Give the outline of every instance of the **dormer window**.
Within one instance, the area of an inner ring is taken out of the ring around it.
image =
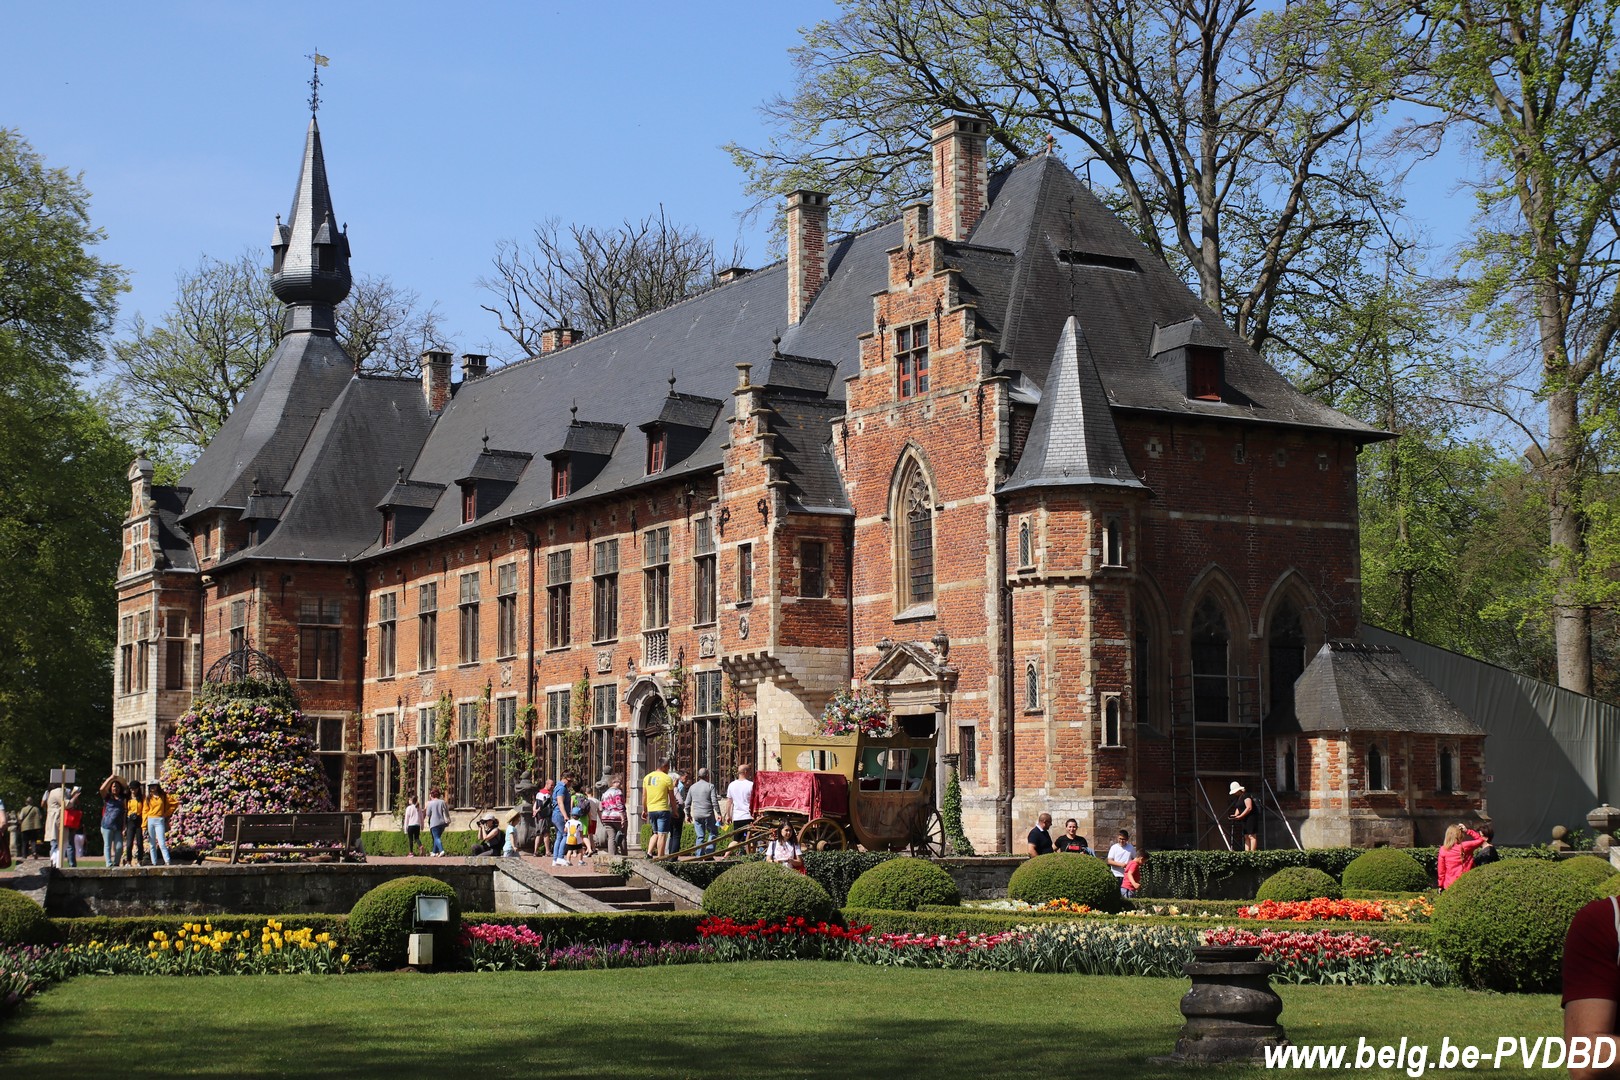
[[[469,483],[462,486],[462,523],[471,523],[477,518],[477,491],[475,485]]]
[[[1220,401],[1222,397],[1222,386],[1224,379],[1223,350],[1206,346],[1188,346],[1187,351],[1187,397],[1198,400]]]
[[[382,542],[383,547],[392,546],[395,541],[395,516],[392,510],[383,511]]]
[[[647,443],[647,462],[646,473],[650,475],[662,472],[666,466],[667,458],[667,432],[660,428],[656,428],[648,432]]]
[[[895,332],[895,350],[898,397],[905,399],[927,393],[929,389],[928,323],[924,321],[909,326],[898,328]]]
[[[561,499],[571,494],[571,467],[569,462],[565,459],[553,463],[552,474],[551,495],[552,499]]]

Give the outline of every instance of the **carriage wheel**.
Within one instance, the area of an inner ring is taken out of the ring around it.
[[[843,828],[833,819],[821,817],[807,822],[799,832],[799,843],[805,851],[846,850],[847,842]]]
[[[910,846],[913,855],[926,858],[939,858],[945,856],[947,847],[942,819],[937,810],[931,808],[918,817]]]

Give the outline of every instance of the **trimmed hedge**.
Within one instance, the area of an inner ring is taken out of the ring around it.
[[[742,922],[785,920],[800,917],[815,923],[834,919],[838,912],[824,888],[805,875],[776,863],[754,862],[730,868],[703,892],[703,910],[709,914]]]
[[[1437,899],[1431,921],[1438,953],[1454,967],[1461,985],[1481,989],[1534,992],[1557,988],[1565,936],[1576,912],[1593,898],[1593,890],[1576,875],[1567,874],[1555,865],[1517,860],[1489,864],[1464,874]]]
[[[438,879],[420,876],[396,879],[374,888],[362,896],[351,909],[347,929],[347,943],[350,951],[385,969],[401,967],[407,960],[407,937],[415,931],[415,898],[420,895],[444,896],[449,899],[450,921],[433,931],[435,966],[448,967],[459,946],[460,908],[454,888]]]
[[[366,854],[382,857],[405,857],[409,854],[406,834],[401,830],[373,830],[361,832],[362,849]],[[467,856],[477,841],[477,832],[473,830],[445,831],[442,838],[443,845],[448,856]],[[431,851],[431,835],[424,827],[421,844],[421,849]]]
[[[807,875],[823,887],[836,905],[842,906],[846,901],[849,889],[862,874],[883,862],[894,859],[897,855],[887,852],[826,851],[806,851],[804,857]],[[706,888],[730,867],[762,860],[757,854],[712,861],[691,861],[658,864],[675,875],[701,888]]]
[[[0,888],[0,944],[19,944],[23,945],[44,944],[55,940],[56,935],[51,922],[40,905],[20,892],[9,888]]]
[[[1032,858],[1016,869],[1010,877],[1007,890],[1009,898],[1035,904],[1064,899],[1101,911],[1116,912],[1124,909],[1125,903],[1118,882],[1102,858],[1063,852],[1054,852]]]
[[[1608,895],[1604,888],[1610,884],[1610,879],[1620,873],[1605,859],[1590,855],[1580,855],[1557,863],[1560,872],[1578,880],[1595,895]]]
[[[1213,884],[1240,874],[1251,874],[1261,879],[1289,866],[1312,866],[1342,880],[1342,874],[1351,861],[1363,854],[1365,849],[1346,848],[1279,849],[1254,852],[1236,851],[1185,851],[1156,848],[1144,871],[1142,898],[1197,898],[1211,891]],[[1557,856],[1549,847],[1498,848],[1503,859],[1553,859]],[[1436,866],[1437,848],[1398,848],[1416,859],[1432,882]]]
[[[1260,886],[1254,898],[1258,901],[1297,902],[1316,898],[1341,899],[1340,884],[1330,875],[1313,867],[1287,867],[1270,876]]]
[[[1432,884],[1431,870],[1425,867],[1407,851],[1393,848],[1372,849],[1360,855],[1346,866],[1342,875],[1343,885],[1348,888],[1389,891],[1422,891]]]
[[[845,902],[850,906],[894,910],[916,910],[923,904],[955,905],[961,903],[960,891],[951,875],[942,868],[925,859],[907,857],[885,861],[861,874],[850,888]]]

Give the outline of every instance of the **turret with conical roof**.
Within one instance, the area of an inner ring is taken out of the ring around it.
[[[300,172],[290,214],[285,224],[278,218],[271,245],[273,255],[272,290],[287,306],[286,329],[331,330],[334,325],[332,309],[348,295],[352,283],[346,230],[340,231],[335,223],[318,125],[313,115],[309,124]]]

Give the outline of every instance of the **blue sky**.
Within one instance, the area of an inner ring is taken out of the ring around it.
[[[793,86],[789,48],[799,41],[798,28],[836,13],[833,1],[755,2],[504,4],[469,2],[456,6],[347,0],[342,3],[46,3],[14,6],[8,13],[8,77],[0,96],[0,123],[17,128],[51,164],[82,172],[94,197],[93,219],[109,234],[101,254],[129,269],[132,287],[120,315],[158,318],[171,300],[175,276],[207,254],[224,259],[267,244],[276,215],[289,207],[307,115],[308,54],[317,49],[332,61],[323,72],[321,124],[337,215],[349,224],[356,273],[385,275],[438,304],[451,346],[469,351],[501,339],[475,285],[500,238],[524,236],[542,218],[608,226],[664,207],[672,219],[701,229],[727,251],[740,241],[751,266],[768,262],[764,220],[742,228],[742,178],[720,146],[727,141],[764,142],[758,105]],[[1457,163],[1449,156],[1422,168],[1411,188],[1416,214],[1442,246],[1456,243],[1472,204],[1454,195]]]

